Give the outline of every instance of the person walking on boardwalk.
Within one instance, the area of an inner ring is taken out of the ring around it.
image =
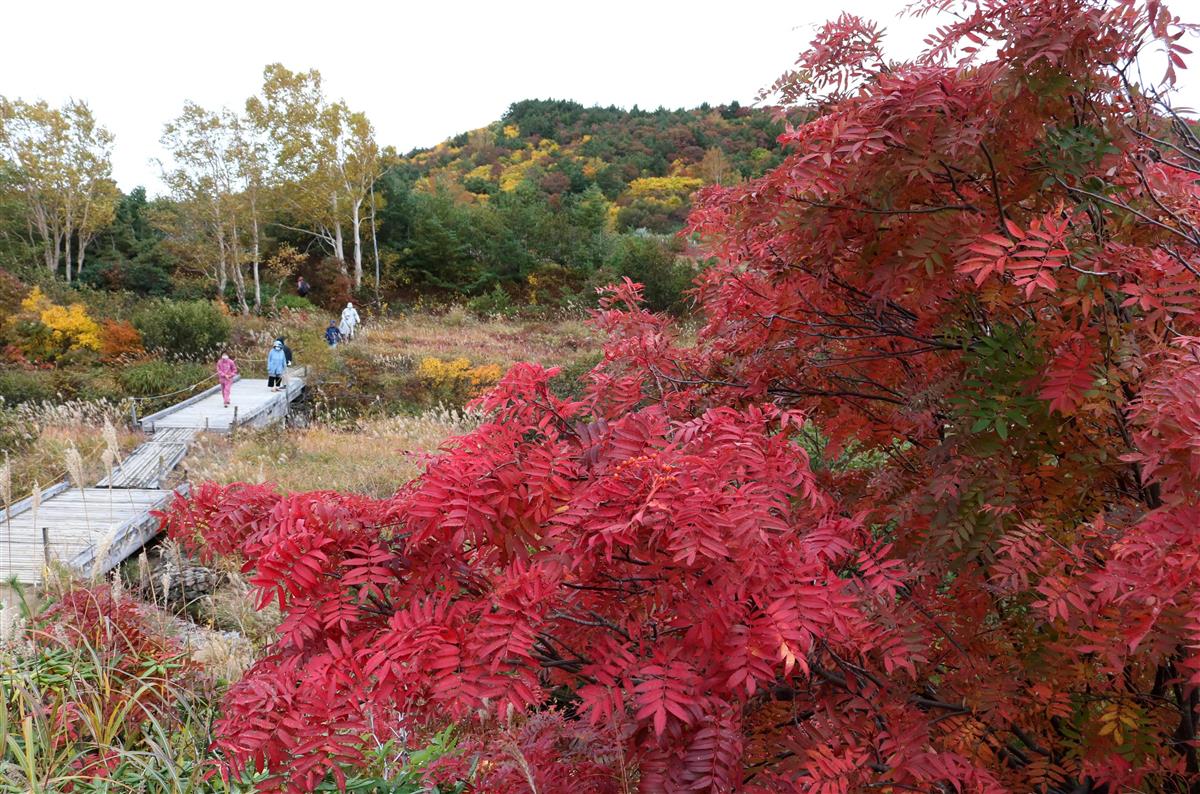
[[[329,347],[336,348],[337,345],[341,338],[341,332],[335,319],[331,319],[328,327],[326,330],[324,335]]]
[[[225,408],[230,405],[232,383],[239,373],[236,363],[228,354],[222,354],[216,366],[217,377],[221,387],[221,391]]]
[[[348,302],[341,315],[340,331],[343,338],[350,339],[354,338],[356,326],[361,322],[360,316],[351,302]]]
[[[284,336],[279,336],[274,340],[281,344],[285,355],[286,365],[290,368],[293,364],[293,356],[292,351],[286,343]]]
[[[267,357],[268,387],[273,391],[279,391],[282,387],[283,376],[286,370],[286,356],[284,352],[282,342],[276,340]]]

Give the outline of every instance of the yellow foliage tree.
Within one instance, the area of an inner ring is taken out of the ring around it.
[[[531,149],[527,152],[520,150],[513,153],[511,160],[512,164],[503,169],[499,181],[501,189],[507,192],[515,190],[533,167],[549,159],[556,148],[552,147],[542,147],[538,149]]]
[[[699,174],[706,184],[725,185],[732,185],[741,182],[741,175],[733,166],[726,154],[718,147],[710,147],[699,164]]]
[[[495,364],[472,366],[470,361],[464,357],[446,360],[430,356],[422,359],[416,370],[416,376],[437,401],[461,401],[477,395],[484,389],[498,382],[502,374],[501,368]]]
[[[41,312],[54,305],[42,291],[39,287],[35,286],[31,292],[21,301],[21,307],[23,314],[32,317],[39,317]]]
[[[35,287],[22,301],[20,316],[12,318],[14,322],[37,321],[49,332],[49,345],[41,345],[30,351],[40,358],[53,358],[68,351],[85,349],[99,351],[102,345],[101,328],[88,314],[85,306],[77,302],[66,307],[53,303],[39,288]]]
[[[628,187],[628,195],[635,199],[646,199],[667,202],[677,198],[684,199],[703,186],[703,179],[683,176],[667,176],[665,177],[644,177],[633,180]]]
[[[77,303],[65,308],[58,305],[53,305],[41,314],[41,320],[52,332],[55,340],[68,350],[85,349],[99,351],[101,346],[100,326],[87,314],[86,307]]]

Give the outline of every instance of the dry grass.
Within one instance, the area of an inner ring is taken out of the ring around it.
[[[191,656],[192,661],[198,663],[211,675],[222,681],[233,682],[237,681],[245,671],[255,663],[254,649],[249,640],[242,636],[213,632],[208,635],[207,639],[196,647]]]
[[[0,456],[0,466],[6,456],[9,460],[12,497],[14,501],[29,493],[35,481],[44,488],[68,475],[67,459],[73,448],[79,452],[82,478],[89,483],[94,483],[107,474],[103,454],[107,444],[104,430],[106,420],[116,431],[116,439],[123,454],[140,442],[140,435],[127,429],[125,418],[115,407],[106,403],[72,402],[60,405],[23,405],[6,410],[2,420],[13,432],[6,436]]]
[[[349,429],[333,429],[322,426],[284,430],[277,427],[231,437],[206,436],[192,448],[186,463],[189,479],[223,482],[273,482],[286,491],[334,489],[380,497],[387,496],[421,472],[426,455],[437,451],[451,436],[462,434],[474,427],[478,418],[460,411],[440,408],[415,416],[399,416],[362,420]]]
[[[500,319],[480,320],[460,309],[452,309],[441,315],[415,314],[378,324],[366,324],[357,344],[363,344],[373,355],[382,356],[401,354],[413,357],[434,356],[445,358],[467,357],[472,363],[498,364],[504,366],[520,361],[531,361],[550,366],[569,362],[581,354],[597,348],[599,344],[593,331],[580,320],[565,320],[546,322],[509,321]]]
[[[356,340],[337,350],[330,349],[322,337],[331,314],[323,312],[287,312],[272,318],[249,318],[238,321],[238,347],[249,355],[257,351],[264,356],[272,340],[279,335],[285,336],[299,364],[306,364],[318,370],[327,368],[343,350],[356,349],[361,356],[384,357],[402,355],[410,357],[437,356],[441,358],[466,357],[474,363],[509,365],[518,361],[532,361],[552,365],[569,362],[583,352],[597,349],[599,344],[595,334],[582,320],[530,321],[494,319],[480,320],[458,306],[439,314],[420,312],[393,318],[376,319],[367,316]]]
[[[234,560],[225,560],[220,565],[227,573],[220,586],[200,605],[204,616],[214,629],[226,632],[234,632],[248,643],[251,649],[261,650],[277,641],[276,630],[282,619],[277,603],[271,602],[258,609],[258,595],[247,581]]]

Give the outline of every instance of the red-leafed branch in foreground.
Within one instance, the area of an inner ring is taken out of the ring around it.
[[[464,732],[462,751],[430,771],[487,792],[867,791],[1088,792],[1199,790],[1200,578],[1200,137],[1152,91],[1132,84],[1136,56],[1152,46],[1166,51],[1169,84],[1183,64],[1185,27],[1158,2],[1078,0],[928,1],[924,7],[957,11],[916,63],[886,65],[878,31],[848,16],[828,25],[776,93],[787,100],[822,90],[811,121],[785,134],[792,154],[764,178],[703,194],[691,222],[718,262],[701,276],[696,297],[705,322],[692,346],[679,345],[666,321],[639,309],[636,284],[615,288],[595,318],[611,339],[583,401],[555,399],[540,368],[518,365],[482,403],[490,420],[454,444],[393,498],[377,501],[327,492],[279,496],[265,486],[204,487],[169,511],[167,528],[202,551],[242,554],[264,601],[277,600],[286,615],[277,646],[230,693],[218,743],[231,768],[267,767],[277,787],[303,792],[358,762],[363,733],[417,741],[452,722]]]

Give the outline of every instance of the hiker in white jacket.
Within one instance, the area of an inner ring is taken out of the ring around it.
[[[347,303],[341,315],[341,321],[339,329],[344,338],[348,339],[352,339],[355,334],[356,327],[361,321],[360,317],[352,303]]]

